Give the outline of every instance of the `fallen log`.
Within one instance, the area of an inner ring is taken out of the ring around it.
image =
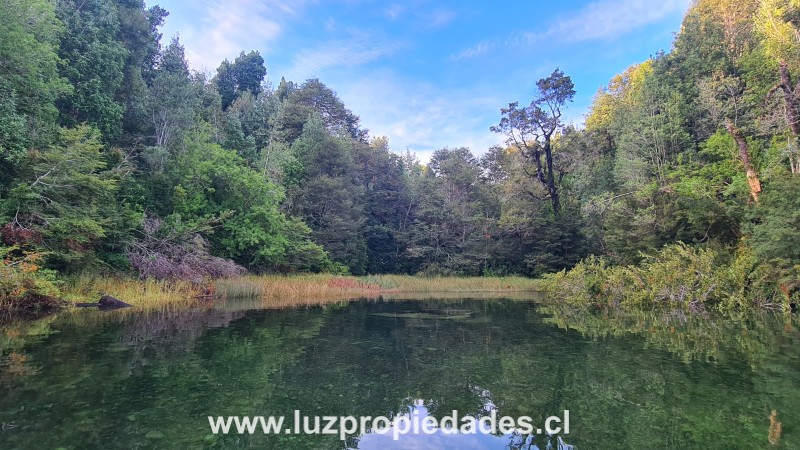
[[[121,308],[132,307],[133,305],[127,303],[108,295],[102,295],[98,302],[94,303],[77,303],[76,306],[79,307],[99,307],[97,308],[104,311],[117,309]]]

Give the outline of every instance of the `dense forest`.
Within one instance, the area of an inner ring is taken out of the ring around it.
[[[197,280],[246,273],[334,272],[355,274],[396,273],[439,275],[540,275],[576,268],[548,278],[574,294],[606,295],[631,286],[651,300],[665,299],[694,302],[789,303],[800,287],[800,87],[800,0],[699,0],[690,7],[671,50],[627,69],[597,93],[584,127],[565,123],[561,115],[576,93],[570,77],[556,68],[529,98],[498,106],[496,131],[507,145],[489,149],[441,148],[423,165],[413,154],[393,152],[386,137],[370,135],[358,118],[320,79],[268,81],[268,63],[254,50],[221,62],[213,76],[190,71],[180,40],[163,43],[159,28],[169,12],[138,0],[0,0],[0,296],[49,295],[56,275],[124,273],[146,277]]]

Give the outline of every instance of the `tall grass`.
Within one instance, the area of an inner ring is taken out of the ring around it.
[[[249,276],[232,279],[219,280],[215,283],[217,294],[229,298],[249,299],[258,300],[271,304],[281,304],[297,302],[314,302],[320,299],[331,300],[375,296],[380,294],[380,286],[362,281],[353,277],[339,276],[323,274],[310,274],[286,276],[274,275]]]
[[[184,308],[221,299],[247,301],[258,307],[289,307],[325,304],[359,298],[423,296],[430,298],[438,296],[468,293],[475,295],[490,296],[499,293],[526,293],[538,290],[538,281],[519,277],[485,278],[425,277],[394,275],[384,275],[361,277],[320,274],[302,274],[298,275],[256,275],[216,280],[204,287],[188,282],[172,282],[113,277],[82,276],[67,282],[64,287],[64,299],[73,302],[96,302],[102,294],[109,294],[141,309]]]
[[[366,283],[380,285],[382,292],[423,293],[450,292],[533,292],[541,290],[539,280],[521,277],[429,277],[398,275],[374,275],[363,278]]]
[[[63,290],[65,300],[76,303],[83,302],[89,303],[98,301],[101,295],[107,294],[143,309],[158,309],[166,306],[179,308],[194,305],[203,293],[203,287],[186,281],[166,281],[149,279],[143,280],[119,277],[102,277],[82,276],[66,282]]]

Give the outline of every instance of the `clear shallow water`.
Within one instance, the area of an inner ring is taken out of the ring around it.
[[[334,436],[253,435],[213,435],[208,425],[208,415],[291,415],[296,408],[306,415],[395,416],[417,402],[422,412],[438,418],[457,410],[461,415],[484,416],[493,404],[499,415],[532,417],[536,422],[570,409],[570,434],[561,438],[576,449],[731,449],[800,448],[800,337],[794,317],[759,315],[725,319],[672,313],[631,314],[583,313],[509,300],[362,301],[341,305],[290,310],[238,310],[234,307],[164,314],[78,312],[2,329],[0,336],[0,449],[272,448],[277,449],[498,449],[519,448],[516,436],[484,436],[406,435],[397,440],[374,434],[352,436],[343,444]],[[542,449],[558,442],[538,435],[532,443]]]

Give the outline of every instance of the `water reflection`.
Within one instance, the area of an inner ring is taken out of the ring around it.
[[[471,449],[544,450],[574,450],[573,446],[566,444],[560,436],[543,433],[529,433],[523,434],[516,432],[502,434],[497,431],[498,425],[492,425],[488,416],[476,417],[462,417],[455,410],[441,423],[435,420],[438,425],[429,432],[425,432],[424,424],[430,419],[437,419],[429,411],[423,399],[417,399],[402,418],[406,421],[362,436],[358,442],[358,450],[407,449],[443,449],[448,448]],[[484,408],[488,411],[495,409],[494,405],[489,400]],[[483,392],[484,397],[490,397],[489,392]],[[490,433],[493,428],[496,434]]]
[[[554,436],[405,435],[397,441],[372,433],[339,441],[337,436],[252,435],[212,435],[206,416],[235,415],[291,416],[295,408],[307,415],[395,417],[414,408],[422,415],[441,419],[453,411],[482,418],[492,410],[510,417],[530,416],[536,424],[567,409],[571,411],[571,432],[562,439],[577,449],[681,449],[800,448],[800,366],[798,330],[790,317],[762,315],[722,318],[671,313],[625,314],[538,306],[530,302],[495,300],[368,301],[286,310],[243,310],[231,307],[154,314],[81,312],[0,328],[0,448],[21,449],[65,448],[197,448],[364,449],[421,448],[540,449],[571,448]]]

